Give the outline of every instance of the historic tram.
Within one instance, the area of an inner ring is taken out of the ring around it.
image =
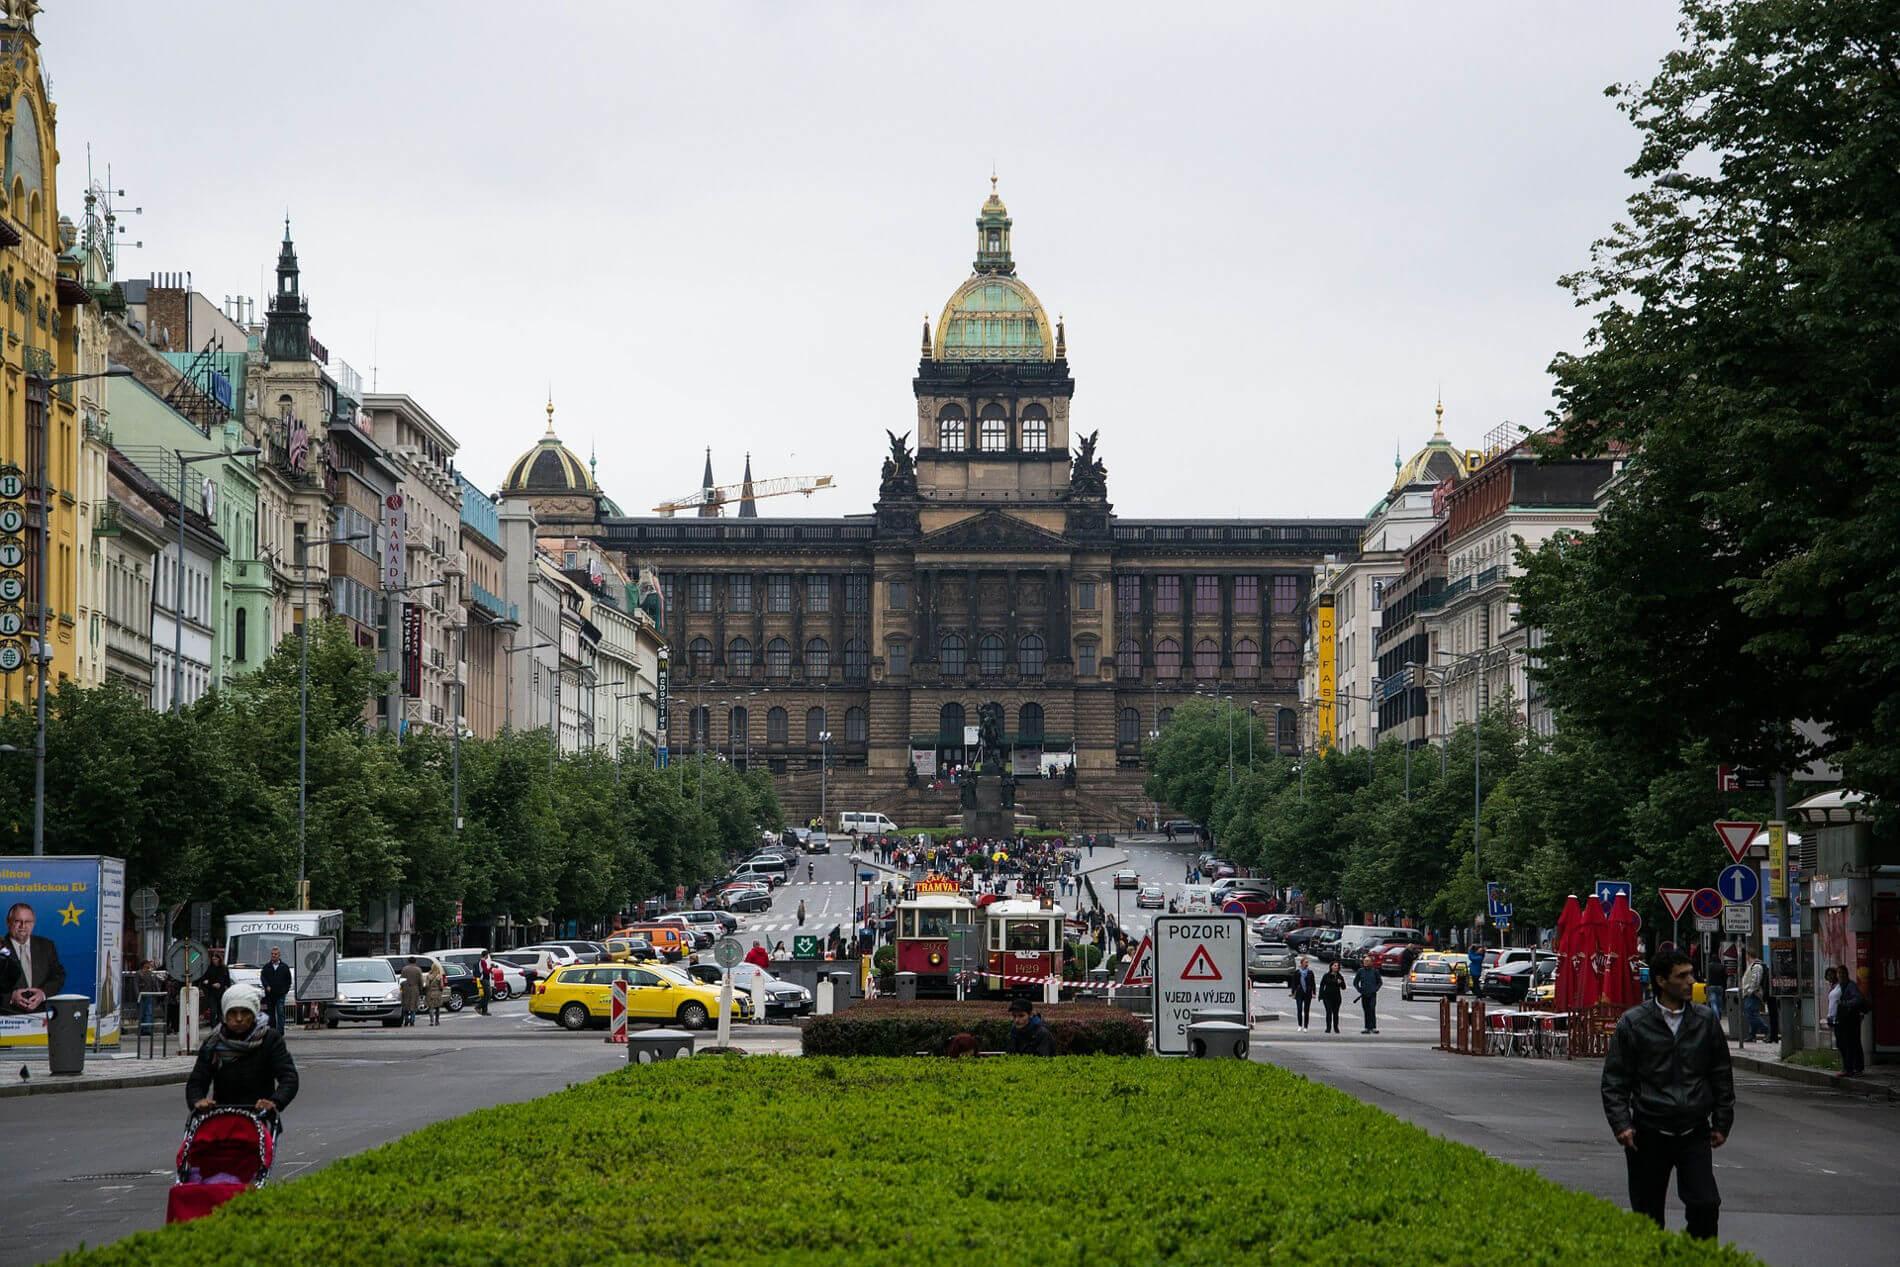
[[[919,995],[945,995],[954,993],[950,962],[950,930],[955,926],[973,927],[978,919],[975,903],[962,893],[956,880],[932,873],[916,883],[896,905],[893,939],[896,950],[896,971],[915,973]]]
[[[1004,995],[1042,993],[1048,980],[1061,978],[1065,914],[1059,906],[1032,898],[1007,898],[982,907],[986,961],[983,985],[989,993]]]

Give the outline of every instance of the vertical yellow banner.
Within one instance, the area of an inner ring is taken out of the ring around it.
[[[1766,824],[1768,840],[1769,886],[1769,898],[1775,900],[1784,899],[1787,895],[1787,823],[1779,821],[1771,821]]]
[[[1332,750],[1336,720],[1336,617],[1334,596],[1326,594],[1318,597],[1314,637],[1317,662],[1316,746],[1322,754]]]

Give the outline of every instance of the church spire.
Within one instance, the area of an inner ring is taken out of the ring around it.
[[[268,307],[264,351],[268,360],[305,361],[310,360],[309,318],[307,302],[300,291],[300,273],[287,213],[284,234],[276,267],[277,287]]]
[[[698,511],[699,517],[717,517],[720,513],[720,508],[710,495],[715,486],[710,457],[710,447],[707,446],[702,485],[702,491],[708,495],[702,502]]]
[[[1013,275],[1015,271],[1010,245],[1011,219],[996,190],[997,176],[991,175],[992,192],[982,206],[977,222],[978,234],[978,250],[974,268],[977,273]]]
[[[750,463],[750,452],[746,454],[741,494],[740,508],[738,513],[740,518],[757,518],[758,512],[754,498],[753,479]]]

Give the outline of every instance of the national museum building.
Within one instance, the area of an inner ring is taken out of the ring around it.
[[[1021,783],[1017,810],[1045,827],[1126,829],[1154,808],[1141,796],[1141,752],[1177,705],[1197,693],[1227,697],[1261,715],[1264,732],[1294,743],[1304,603],[1317,563],[1358,553],[1361,519],[1126,519],[1113,514],[1105,465],[1072,413],[1075,390],[1063,327],[1015,272],[1009,214],[994,189],[978,215],[975,267],[924,333],[915,379],[915,427],[886,433],[879,495],[872,513],[829,518],[760,518],[748,503],[729,519],[712,503],[691,518],[619,516],[578,460],[519,463],[503,495],[531,499],[546,530],[587,536],[660,574],[671,666],[669,744],[675,757],[700,750],[775,773],[789,821],[819,813],[819,765],[829,755],[828,812],[881,811],[905,827],[955,823],[959,799],[941,776],[966,759],[982,711],[1000,708],[1010,761]]]

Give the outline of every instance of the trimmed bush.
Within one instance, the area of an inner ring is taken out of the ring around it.
[[[1332,1089],[1256,1063],[1112,1059],[933,1061],[766,1059],[679,1061],[629,1068],[536,1101],[479,1111],[236,1200],[205,1219],[149,1232],[61,1260],[73,1267],[196,1267],[225,1263],[487,1267],[677,1267],[688,1264],[878,1267],[924,1263],[1025,1267],[1149,1264],[1200,1267],[1261,1263],[1750,1264],[1747,1255],[1664,1231],[1618,1207],[1431,1135]],[[1621,1167],[1606,1141],[1604,1167]]]
[[[809,1056],[913,1056],[920,1052],[941,1056],[951,1036],[965,1031],[975,1035],[983,1051],[1005,1050],[1009,1019],[1006,1003],[998,1001],[920,1001],[908,1004],[882,998],[858,1004],[840,1014],[809,1019],[802,1027],[802,1051]],[[1053,1034],[1058,1055],[1141,1055],[1146,1052],[1147,1022],[1124,1010],[1089,1004],[1067,1003],[1038,1008]]]

